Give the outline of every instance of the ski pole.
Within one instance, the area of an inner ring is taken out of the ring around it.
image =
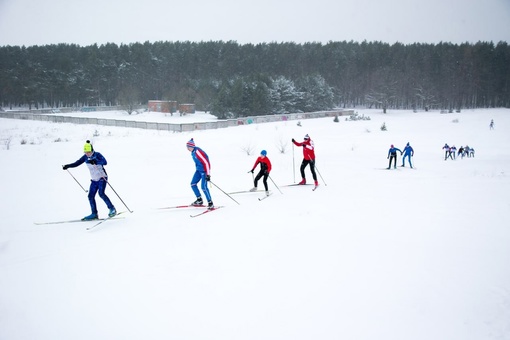
[[[76,182],[83,190],[86,193],[89,191],[85,189],[79,182],[72,174],[68,169],[66,169],[67,171]]]
[[[227,193],[224,191],[211,181],[209,181],[209,183],[213,184],[213,185],[226,195],[235,202],[240,205],[240,203],[238,202]]]
[[[292,145],[292,149],[293,165],[293,180],[294,184],[296,182],[295,175],[295,164],[294,149],[294,142]]]
[[[281,194],[283,194],[283,193],[273,180],[271,177],[272,176],[268,176],[272,182]]]
[[[321,178],[324,183],[325,186],[327,186],[327,185],[322,176],[318,168],[316,168],[318,167],[314,165],[316,170],[317,170],[317,172]]]
[[[134,211],[131,211],[122,199],[117,193],[114,188],[113,188],[109,182],[110,181],[106,181],[107,183],[114,192],[124,205],[131,214]]]

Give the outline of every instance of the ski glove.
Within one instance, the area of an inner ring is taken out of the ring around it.
[[[67,170],[69,167],[69,165],[65,164],[67,165],[64,165],[62,166],[63,170]]]
[[[293,137],[292,140],[293,144],[295,141],[295,139]]]
[[[97,163],[98,162],[94,159],[90,159],[92,160],[89,160],[89,163],[93,165],[96,165]]]
[[[252,173],[253,175],[254,171],[252,168],[249,172],[248,170],[248,173]]]
[[[210,175],[206,175],[206,180],[209,181],[210,181],[211,176]]]

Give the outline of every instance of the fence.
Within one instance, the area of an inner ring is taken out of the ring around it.
[[[189,123],[175,124],[171,123],[151,122],[146,122],[127,120],[121,120],[100,118],[78,117],[63,116],[52,114],[45,114],[26,112],[0,112],[0,118],[4,118],[42,121],[58,123],[87,124],[109,126],[157,130],[177,132],[224,128],[242,125],[295,120],[309,119],[340,116],[349,116],[354,114],[354,110],[335,110],[331,111],[322,111],[307,113],[272,115],[247,117],[209,122]]]

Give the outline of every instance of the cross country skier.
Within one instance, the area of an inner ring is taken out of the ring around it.
[[[389,149],[387,159],[389,159],[389,165],[387,169],[389,169],[391,168],[392,160],[394,163],[394,169],[396,169],[397,155],[397,150],[402,156],[402,152],[401,150],[397,148],[392,144]]]
[[[257,191],[257,184],[259,180],[263,177],[263,182],[265,189],[266,196],[269,196],[268,186],[267,182],[267,178],[268,178],[272,167],[269,159],[267,156],[267,150],[262,150],[260,154],[252,168],[249,172],[254,173],[254,170],[259,163],[260,165],[260,169],[259,173],[255,176],[254,181],[254,187],[250,191]]]
[[[305,172],[304,171],[307,165],[309,164],[313,179],[316,187],[320,184],[318,184],[317,176],[315,170],[315,162],[314,143],[310,138],[308,134],[306,134],[303,142],[296,142],[292,137],[292,142],[297,146],[303,146],[303,154],[304,158],[301,164],[300,171],[302,178],[301,182],[297,183],[300,185],[306,184]]]
[[[201,188],[208,202],[208,209],[214,209],[213,202],[207,185],[210,180],[210,164],[208,156],[202,149],[196,146],[193,138],[186,143],[187,150],[191,152],[192,158],[196,166],[196,170],[193,176],[191,183],[191,187],[197,198],[191,205],[198,206],[203,205],[203,200],[197,185],[201,180]]]
[[[408,161],[411,168],[413,168],[411,161],[411,157],[414,156],[414,151],[409,142],[408,142],[405,147],[403,151],[404,155],[402,159],[402,167],[405,167],[405,160],[407,156],[408,160]]]
[[[63,170],[76,167],[84,163],[87,165],[91,175],[91,182],[88,194],[88,197],[92,212],[91,214],[83,218],[82,220],[93,220],[98,219],[98,213],[95,198],[97,192],[106,204],[109,210],[108,217],[114,217],[117,213],[115,208],[108,197],[105,193],[108,177],[104,167],[107,163],[106,159],[101,153],[94,151],[93,147],[89,140],[87,140],[84,146],[84,155],[74,163],[67,164],[63,166]]]
[[[449,158],[453,160],[452,151],[451,147],[446,143],[445,144],[442,149],[446,150],[445,151],[445,161]]]

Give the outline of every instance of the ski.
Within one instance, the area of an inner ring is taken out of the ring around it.
[[[111,219],[115,219],[118,215],[122,214],[124,212],[120,212],[115,215],[102,219],[100,219],[97,223],[92,226],[86,228],[86,230],[89,230],[93,229],[101,224],[106,221]]]
[[[102,219],[86,220],[81,219],[69,220],[60,221],[40,222],[34,222],[35,225],[43,225],[62,224],[71,223],[82,222],[103,221],[107,219],[108,219],[112,218],[110,217]],[[112,217],[116,217],[122,213],[123,212],[119,213]],[[120,217],[118,218],[122,218],[124,217]]]
[[[231,192],[229,193],[230,195],[235,194],[250,193],[257,192],[263,192],[264,190],[251,191],[249,190],[243,190],[245,191],[241,191]]]
[[[199,213],[194,215],[190,215],[190,217],[194,218],[195,217],[201,216],[205,214],[219,209],[223,207],[224,206],[217,206],[212,209],[208,209]]]
[[[89,222],[84,220],[79,219],[75,219],[76,220],[53,221],[47,222],[34,222],[35,225],[44,225],[61,224],[71,223],[82,222]]]
[[[313,186],[315,187],[311,190],[314,191],[319,187],[317,186]]]
[[[117,216],[125,212],[120,212],[115,215],[102,219],[100,219],[97,223],[90,227],[87,227],[86,230],[90,230],[96,227],[106,221],[112,219],[116,219]]]
[[[287,187],[298,186],[309,186],[313,184],[304,184],[294,183],[296,184],[283,185],[283,187]]]
[[[194,208],[207,207],[204,205],[179,205],[177,206],[173,206],[158,208],[160,210],[176,209],[185,208]]]
[[[271,193],[268,194],[270,195],[266,195],[257,199],[260,201],[261,201],[267,198],[273,194]]]

